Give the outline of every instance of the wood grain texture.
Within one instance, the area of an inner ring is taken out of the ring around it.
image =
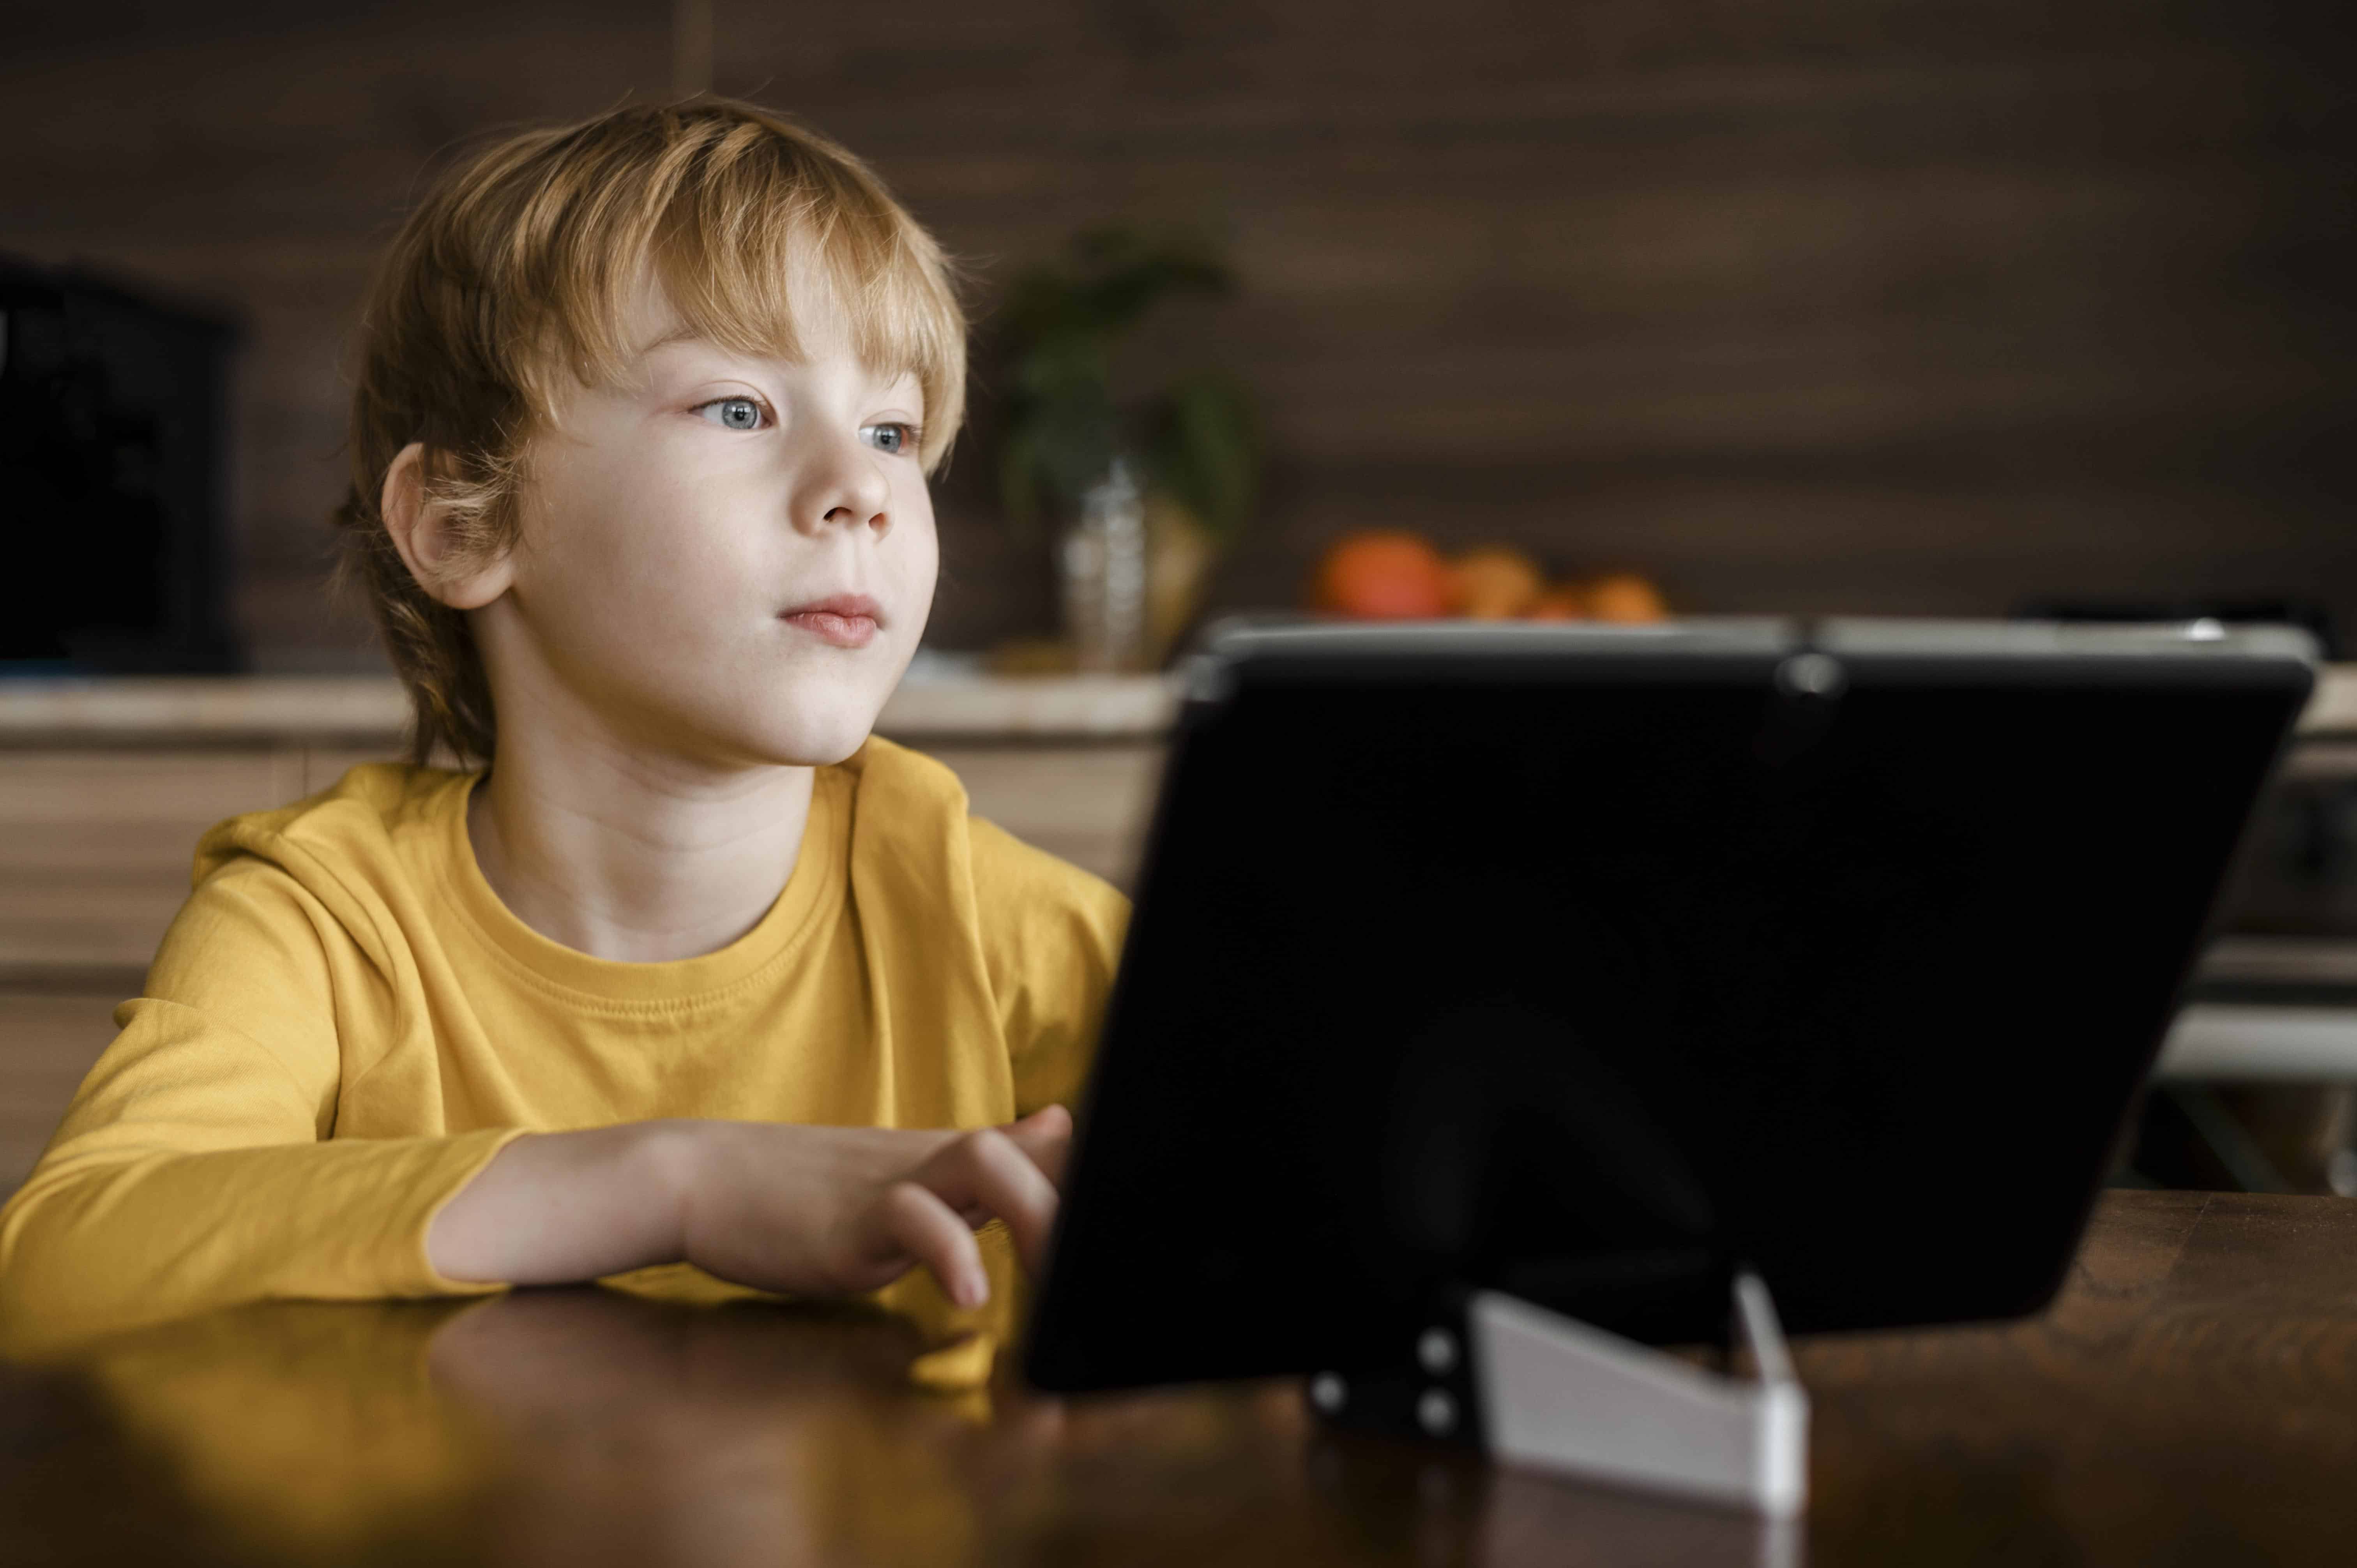
[[[1338,529],[1383,522],[1524,543],[1560,565],[1636,564],[1690,608],[1996,613],[2030,595],[2314,592],[2357,618],[2347,533],[2357,261],[2348,179],[2357,133],[2334,106],[2353,59],[2346,10],[2317,0],[2107,0],[2060,9],[2030,0],[1672,0],[1549,5],[1030,0],[978,10],[918,0],[882,10],[800,5],[716,10],[715,86],[792,109],[866,155],[971,268],[977,306],[1076,226],[1114,217],[1203,228],[1230,247],[1244,285],[1233,305],[1173,317],[1136,354],[1139,374],[1208,354],[1234,364],[1265,397],[1275,464],[1265,519],[1215,587],[1223,606],[1290,602],[1314,551]],[[488,129],[666,91],[670,7],[647,1],[310,9],[273,1],[226,7],[16,8],[0,25],[0,236],[36,257],[81,256],[239,306],[253,328],[238,390],[241,615],[266,662],[318,660],[365,638],[317,589],[342,418],[339,355],[371,258],[426,167]],[[968,449],[939,494],[948,567],[935,635],[961,646],[1047,621],[1045,562],[996,524],[985,452]]]
[[[145,1562],[167,1540],[175,1561],[282,1563],[1426,1563],[1943,1564],[2341,1563],[2357,1518],[2357,1205],[2337,1200],[2116,1192],[2100,1203],[2062,1297],[2043,1317],[2010,1326],[1819,1340],[1799,1353],[1816,1413],[1809,1516],[1783,1536],[1739,1516],[1490,1467],[1466,1452],[1324,1431],[1282,1381],[1064,1402],[1034,1397],[1006,1380],[963,1401],[913,1391],[905,1369],[920,1346],[905,1326],[838,1308],[672,1306],[597,1291],[526,1292],[485,1305],[275,1305],[198,1319],[99,1346],[68,1367],[1,1371],[0,1552],[13,1561]]]
[[[1819,1493],[1812,1560],[1868,1560],[1894,1538],[1924,1542],[1923,1562],[2323,1562],[2357,1518],[2357,1498],[2331,1479],[2357,1463],[2357,1404],[2346,1391],[2357,1370],[2357,1203],[2215,1194],[2108,1194],[2062,1302],[2043,1324],[1814,1346],[1802,1353],[1803,1374],[1816,1398]]]

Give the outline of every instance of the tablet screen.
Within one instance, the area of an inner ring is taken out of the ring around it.
[[[1301,1370],[1372,1353],[1456,1283],[1502,1288],[1631,1336],[1664,1342],[1715,1334],[1733,1263],[1759,1268],[1793,1332],[2000,1317],[2039,1308],[2059,1284],[2130,1100],[2158,1046],[2247,813],[2311,682],[2296,648],[2040,637],[2007,628],[1893,629],[1851,625],[1803,642],[1779,627],[1623,639],[1554,634],[1252,633],[1214,653],[1177,739],[1027,1357],[1043,1387],[1080,1388]]]

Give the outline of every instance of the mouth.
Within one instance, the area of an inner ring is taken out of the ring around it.
[[[881,624],[881,608],[876,600],[865,595],[836,595],[781,611],[780,618],[834,646],[854,649],[866,647],[876,636]]]

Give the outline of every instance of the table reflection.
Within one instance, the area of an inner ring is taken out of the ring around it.
[[[913,1323],[881,1311],[748,1302],[692,1305],[587,1289],[526,1292],[463,1304],[281,1304],[246,1308],[113,1339],[65,1367],[0,1381],[0,1411],[43,1410],[47,1469],[0,1483],[0,1505],[86,1562],[148,1560],[161,1541],[179,1558],[266,1563],[978,1563],[1181,1561],[1501,1564],[1611,1559],[1754,1564],[1797,1561],[1791,1543],[1742,1518],[1494,1470],[1469,1454],[1324,1432],[1307,1418],[1292,1384],[1273,1382],[1071,1402],[1032,1395],[1002,1375],[990,1388],[948,1398],[912,1391],[906,1369],[929,1341]],[[103,1494],[113,1523],[97,1529],[91,1509]]]

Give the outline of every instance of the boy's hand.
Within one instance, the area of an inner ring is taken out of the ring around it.
[[[1003,1127],[959,1133],[699,1123],[702,1138],[687,1157],[681,1227],[684,1259],[722,1278],[788,1294],[852,1294],[880,1288],[919,1263],[930,1269],[952,1302],[970,1308],[986,1300],[989,1285],[974,1230],[994,1219],[1004,1221],[1027,1268],[1040,1267],[1054,1219],[1072,1122],[1062,1106],[1052,1106]]]
[[[951,1300],[970,1308],[985,1300],[989,1286],[973,1230],[995,1219],[1005,1222],[1027,1268],[1039,1268],[1056,1211],[1072,1122],[1064,1108],[1052,1105],[1017,1122],[965,1133],[701,1121],[649,1122],[520,1139],[505,1147],[432,1221],[425,1244],[432,1266],[448,1278],[527,1284],[574,1283],[661,1262],[689,1262],[719,1277],[782,1294],[859,1294],[888,1283],[918,1263],[930,1268]]]

